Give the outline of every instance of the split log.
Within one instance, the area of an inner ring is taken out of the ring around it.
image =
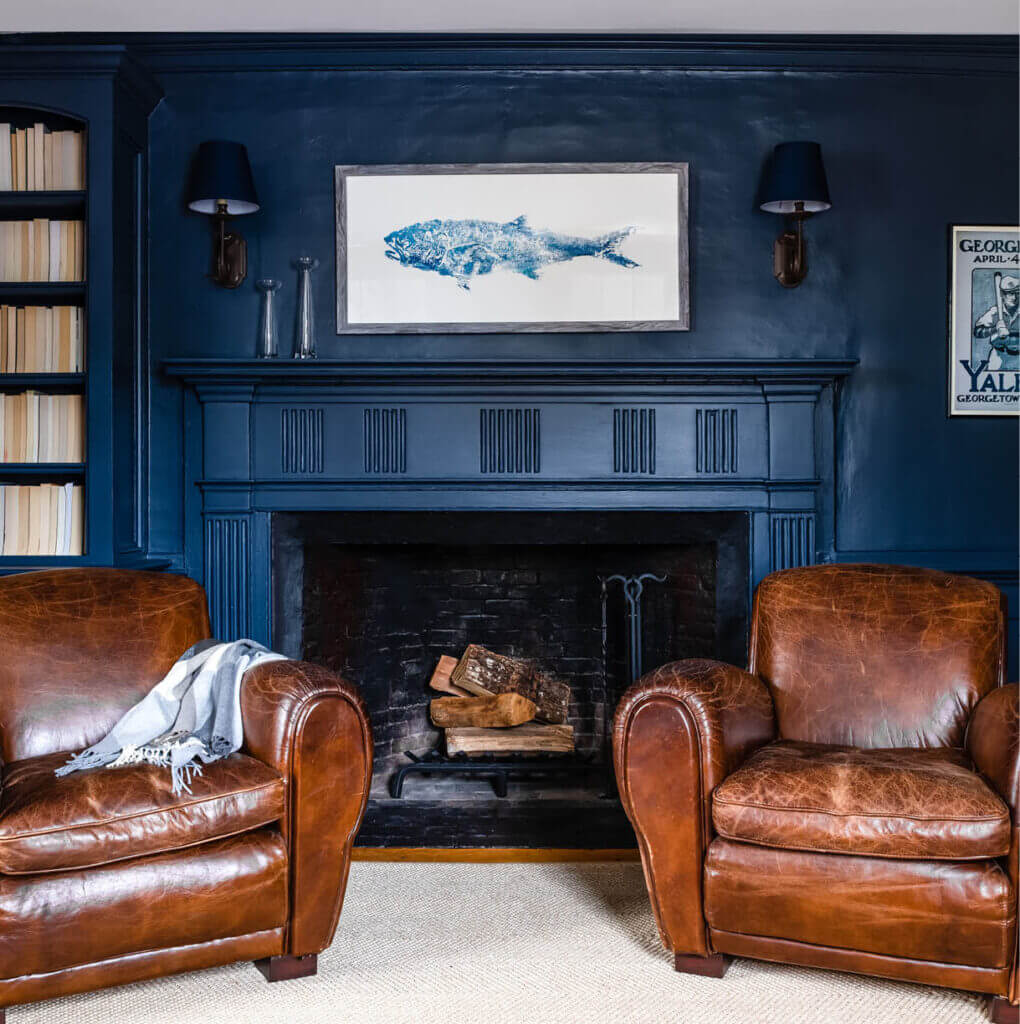
[[[527,660],[497,653],[476,644],[470,644],[451,673],[451,681],[456,685],[477,695],[485,696],[507,692],[521,692],[518,687],[532,675],[533,667]]]
[[[468,755],[528,753],[555,754],[568,754],[574,751],[573,727],[569,724],[555,725],[530,723],[507,729],[493,729],[469,727],[449,728],[445,731],[447,751],[450,756],[460,753]]]
[[[469,697],[473,695],[469,691],[453,684],[450,680],[452,672],[456,667],[458,662],[454,657],[444,655],[440,658],[429,684],[432,689],[459,697]]]
[[[567,721],[571,690],[567,684],[536,671],[534,664],[524,659],[498,654],[474,643],[468,646],[451,675],[451,683],[481,697],[500,693],[515,692],[532,701],[537,707],[536,719],[558,725]]]
[[[534,703],[516,693],[506,693],[485,697],[447,697],[431,700],[430,712],[433,723],[439,727],[469,727],[508,728],[529,722],[535,717],[536,707]]]

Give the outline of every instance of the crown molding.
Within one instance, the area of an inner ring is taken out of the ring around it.
[[[1018,65],[1016,39],[1012,36],[855,35],[780,35],[364,34],[212,33],[14,34],[0,38],[0,48],[5,60],[15,55],[50,63],[62,52],[70,60],[125,48],[145,67],[158,74],[317,70],[565,70],[626,70],[656,68],[666,70],[732,72],[777,71],[933,74],[1016,75]]]

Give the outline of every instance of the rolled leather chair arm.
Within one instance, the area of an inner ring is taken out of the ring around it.
[[[1020,719],[1020,684],[1012,683],[997,688],[986,695],[978,704],[971,716],[966,737],[967,749],[976,767],[993,785],[1009,806],[1013,814],[1015,828],[1017,811],[1020,804],[1020,729],[1017,724]]]
[[[775,710],[768,689],[759,678],[739,668],[714,661],[697,659],[671,663],[643,677],[625,693],[615,715],[613,740],[616,775],[622,803],[636,833],[655,917],[665,946],[678,954],[711,955],[703,913],[702,884],[703,855],[711,836],[710,796],[714,788],[739,766],[751,752],[775,738]]]
[[[351,848],[367,804],[372,770],[372,740],[367,711],[355,687],[321,666],[295,661],[276,661],[260,664],[246,674],[240,693],[246,752],[278,770],[287,783],[287,801],[281,828],[288,846],[291,865],[291,914],[288,930],[288,955],[300,956],[325,950],[333,939],[346,887]]]

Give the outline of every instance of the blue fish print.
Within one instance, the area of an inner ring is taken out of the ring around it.
[[[385,235],[386,256],[403,265],[452,277],[461,288],[468,290],[471,278],[503,268],[537,280],[542,267],[584,256],[604,259],[628,269],[639,265],[620,254],[616,248],[634,229],[630,227],[595,238],[583,238],[530,227],[524,215],[505,223],[472,219],[448,220],[435,219],[410,225]]]

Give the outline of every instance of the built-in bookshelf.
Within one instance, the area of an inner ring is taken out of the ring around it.
[[[87,274],[86,261],[88,218],[87,135],[84,124],[63,114],[26,107],[0,106],[0,570],[14,562],[32,564],[36,560],[81,558],[89,553],[86,517],[88,476]]]
[[[158,569],[168,565],[165,554],[153,556],[148,495],[150,467],[148,313],[148,120],[162,93],[158,83],[122,45],[9,45],[0,37],[0,349],[0,400],[3,437],[0,442],[0,575],[39,568],[116,565]],[[81,529],[68,533],[77,516]]]

